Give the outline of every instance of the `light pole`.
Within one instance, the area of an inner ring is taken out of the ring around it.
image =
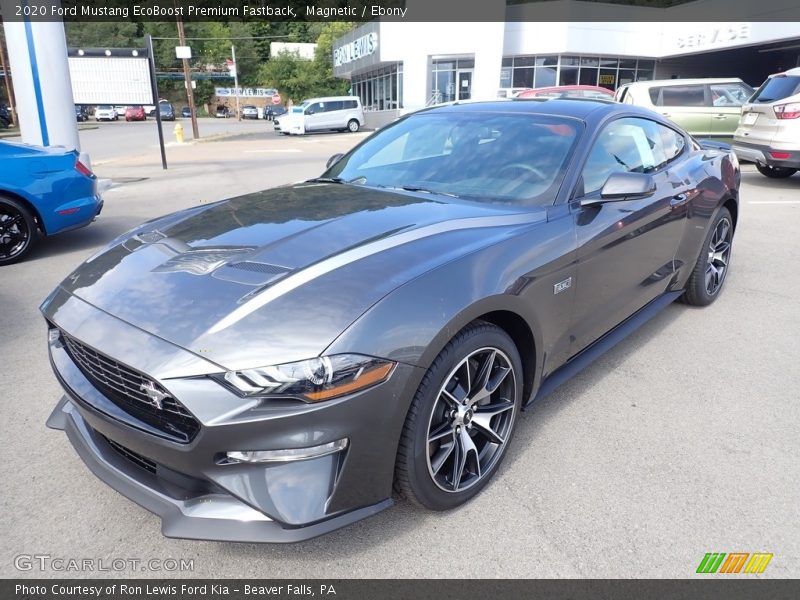
[[[199,139],[199,130],[197,121],[195,104],[193,95],[192,82],[188,58],[182,58],[183,68],[188,101],[190,110],[190,114],[193,134],[193,139]],[[186,41],[183,21],[178,17],[177,24],[180,46],[186,47]]]
[[[240,122],[241,120],[241,116],[239,102],[238,69],[235,53],[235,47],[232,43],[231,47],[233,66],[234,84],[235,98],[237,117]]]

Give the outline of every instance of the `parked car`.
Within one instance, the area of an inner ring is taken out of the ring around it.
[[[535,88],[524,90],[518,93],[516,97],[523,98],[584,98],[614,100],[614,92],[602,87],[589,85],[568,85],[566,86],[559,86]]]
[[[6,104],[0,102],[0,128],[9,128],[13,120],[12,120],[10,112]]]
[[[162,518],[164,532],[175,537],[248,541],[297,541],[332,531],[391,506],[393,490],[433,511],[458,507],[487,486],[507,452],[522,407],[541,397],[679,297],[694,305],[711,305],[724,289],[738,213],[739,162],[729,150],[702,147],[672,122],[649,110],[601,101],[553,100],[542,102],[514,100],[441,106],[410,114],[383,128],[346,154],[332,157],[328,170],[316,179],[190,208],[147,223],[118,238],[65,279],[43,303],[52,365],[65,392],[47,423],[63,431],[97,477]],[[66,490],[58,502],[80,502]]]
[[[89,117],[88,113],[84,107],[79,105],[75,105],[75,109],[76,117],[77,122],[84,122],[88,121]]]
[[[299,106],[295,106],[277,121],[273,120],[276,130],[287,135],[292,134],[299,135],[312,131],[335,130],[357,132],[364,123],[364,113],[359,96],[343,96],[341,97],[311,98],[302,102]]]
[[[114,109],[116,113],[119,117],[124,117],[129,107],[128,106],[120,105],[115,105]]]
[[[282,105],[269,105],[264,108],[263,115],[264,120],[273,120],[278,117],[286,113],[286,107]]]
[[[143,107],[145,112],[146,116],[153,117],[155,117],[155,113],[156,109],[155,105],[146,105]]]
[[[800,68],[795,68],[788,71],[771,75],[759,88],[748,102],[743,105],[741,121],[734,135],[733,148],[739,158],[754,162],[759,172],[768,177],[775,178],[789,177],[800,169]]]
[[[96,108],[94,116],[96,121],[108,120],[109,121],[115,121],[119,119],[119,116],[113,106],[109,105],[101,105]]]
[[[160,116],[162,121],[175,121],[175,113],[174,108],[172,104],[168,102],[160,102],[158,106],[159,108]]]
[[[222,105],[218,105],[216,109],[215,116],[217,118],[229,118],[232,114],[230,110],[226,106]]]
[[[125,121],[142,121],[146,120],[146,113],[143,106],[139,105],[133,106],[127,108],[125,115]]]
[[[181,116],[184,118],[191,118],[191,112],[190,107],[186,106],[183,106],[181,110]]]
[[[252,105],[244,105],[241,109],[241,114],[243,119],[258,119],[258,110],[256,106]]]
[[[36,244],[38,234],[49,236],[85,226],[92,222],[101,211],[103,202],[96,188],[96,178],[90,169],[79,160],[78,152],[60,147],[43,147],[0,141],[0,161],[3,165],[0,175],[0,266],[16,262],[25,257]]]
[[[683,79],[635,82],[623,85],[617,90],[615,97],[617,101],[646,107],[656,111],[671,119],[692,134],[701,137],[731,137],[737,128],[741,114],[741,107],[754,92],[751,87],[738,78],[723,78],[721,79]]]

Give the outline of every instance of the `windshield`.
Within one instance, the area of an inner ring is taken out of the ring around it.
[[[790,96],[800,93],[800,76],[777,76],[766,80],[750,100],[752,102],[766,103],[784,99]]]
[[[528,114],[436,112],[413,115],[381,130],[333,165],[324,176],[355,184],[452,195],[467,199],[488,202],[510,202],[528,205],[552,204],[581,129],[580,121],[572,119]]]

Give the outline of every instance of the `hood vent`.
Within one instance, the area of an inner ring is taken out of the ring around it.
[[[259,286],[264,286],[280,279],[293,270],[279,265],[252,261],[242,261],[231,263],[222,268],[216,270],[213,275],[217,279],[239,283],[244,285]]]

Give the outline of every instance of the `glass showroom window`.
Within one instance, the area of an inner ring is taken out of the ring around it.
[[[613,90],[622,84],[634,81],[653,79],[655,61],[642,59],[625,59],[590,56],[519,56],[503,58],[501,69],[500,88],[511,88],[518,89],[547,87],[559,85],[598,85]]]
[[[392,65],[363,75],[354,76],[352,80],[352,93],[360,97],[364,110],[393,110],[402,107],[402,65]]]
[[[457,93],[458,75],[461,72],[471,72],[474,68],[474,59],[470,58],[464,58],[462,59],[447,59],[435,60],[432,62],[431,75],[431,103],[451,102],[458,99]]]

